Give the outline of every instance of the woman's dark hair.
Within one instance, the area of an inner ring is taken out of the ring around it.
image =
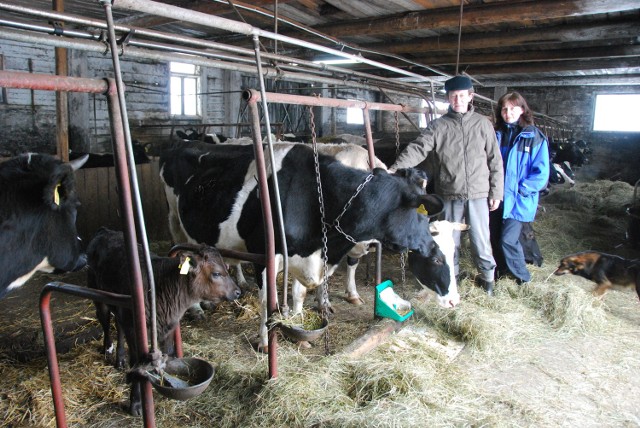
[[[523,127],[534,124],[533,113],[523,96],[517,92],[514,91],[503,95],[499,100],[496,106],[495,111],[496,120],[495,127],[496,130],[501,129],[505,123],[501,113],[502,108],[507,101],[516,106],[522,107],[523,112],[518,121],[519,126]]]

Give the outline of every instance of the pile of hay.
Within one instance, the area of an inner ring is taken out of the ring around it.
[[[613,316],[605,301],[595,299],[590,295],[591,284],[581,278],[552,276],[558,259],[568,253],[591,248],[613,249],[625,230],[618,223],[624,212],[619,209],[631,196],[633,189],[624,183],[598,182],[558,190],[540,202],[546,209],[534,226],[546,263],[541,267],[531,267],[533,282],[521,287],[509,278],[497,281],[494,297],[489,297],[468,278],[459,283],[463,303],[453,310],[440,308],[431,301],[411,299],[415,314],[404,324],[403,330],[363,357],[355,358],[340,353],[373,322],[372,318],[356,318],[357,309],[351,306],[330,321],[329,330],[329,356],[320,341],[311,349],[302,349],[281,337],[278,352],[278,379],[269,380],[267,356],[252,351],[251,344],[257,331],[259,310],[255,291],[234,302],[222,304],[204,320],[182,322],[185,355],[203,358],[216,366],[215,378],[204,394],[185,402],[171,401],[154,394],[157,427],[209,427],[318,426],[339,427],[440,426],[556,426],[559,420],[535,394],[524,391],[516,397],[510,389],[488,389],[481,380],[497,368],[507,371],[522,364],[536,365],[529,355],[555,341],[561,344],[581,338],[613,339],[611,351],[621,364],[592,369],[593,376],[613,375],[623,379],[628,370],[636,370],[640,344],[630,339],[620,339],[635,328]],[[69,426],[125,428],[139,426],[143,421],[127,416],[122,406],[128,402],[128,388],[124,383],[125,375],[107,364],[99,351],[101,340],[78,345],[70,352],[60,356],[60,368]],[[53,426],[54,419],[46,361],[40,357],[21,364],[0,353],[0,414],[8,426]],[[383,268],[399,283],[397,257],[385,255]],[[597,425],[614,410],[606,410],[583,417]],[[462,269],[472,270],[469,253],[465,248]],[[366,301],[372,303],[372,288],[360,287]],[[335,294],[331,298],[337,309],[342,304]],[[339,289],[339,280],[332,278],[331,289]],[[365,273],[360,270],[358,280],[362,285]],[[408,288],[415,287],[412,279],[408,279]]]

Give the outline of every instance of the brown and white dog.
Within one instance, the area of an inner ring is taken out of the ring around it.
[[[565,256],[560,262],[559,266],[554,273],[557,275],[563,275],[569,273],[581,276],[589,280],[594,281],[597,285],[593,292],[597,296],[602,296],[609,288],[628,287],[634,286],[639,297],[640,297],[640,261],[626,259],[619,256],[593,251],[585,251]]]

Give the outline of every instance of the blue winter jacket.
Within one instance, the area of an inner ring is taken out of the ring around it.
[[[503,155],[504,167],[505,171],[504,178],[503,218],[511,218],[523,222],[529,222],[534,221],[539,198],[539,192],[546,187],[549,176],[549,161],[548,142],[546,137],[536,126],[527,126],[521,130],[515,138],[513,145],[507,149],[502,147],[502,142],[504,135],[504,130],[495,131]]]

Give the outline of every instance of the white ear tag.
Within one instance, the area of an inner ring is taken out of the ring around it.
[[[180,266],[180,274],[183,275],[187,275],[189,271],[190,263],[189,265],[190,259],[190,257],[186,257],[184,261]]]

